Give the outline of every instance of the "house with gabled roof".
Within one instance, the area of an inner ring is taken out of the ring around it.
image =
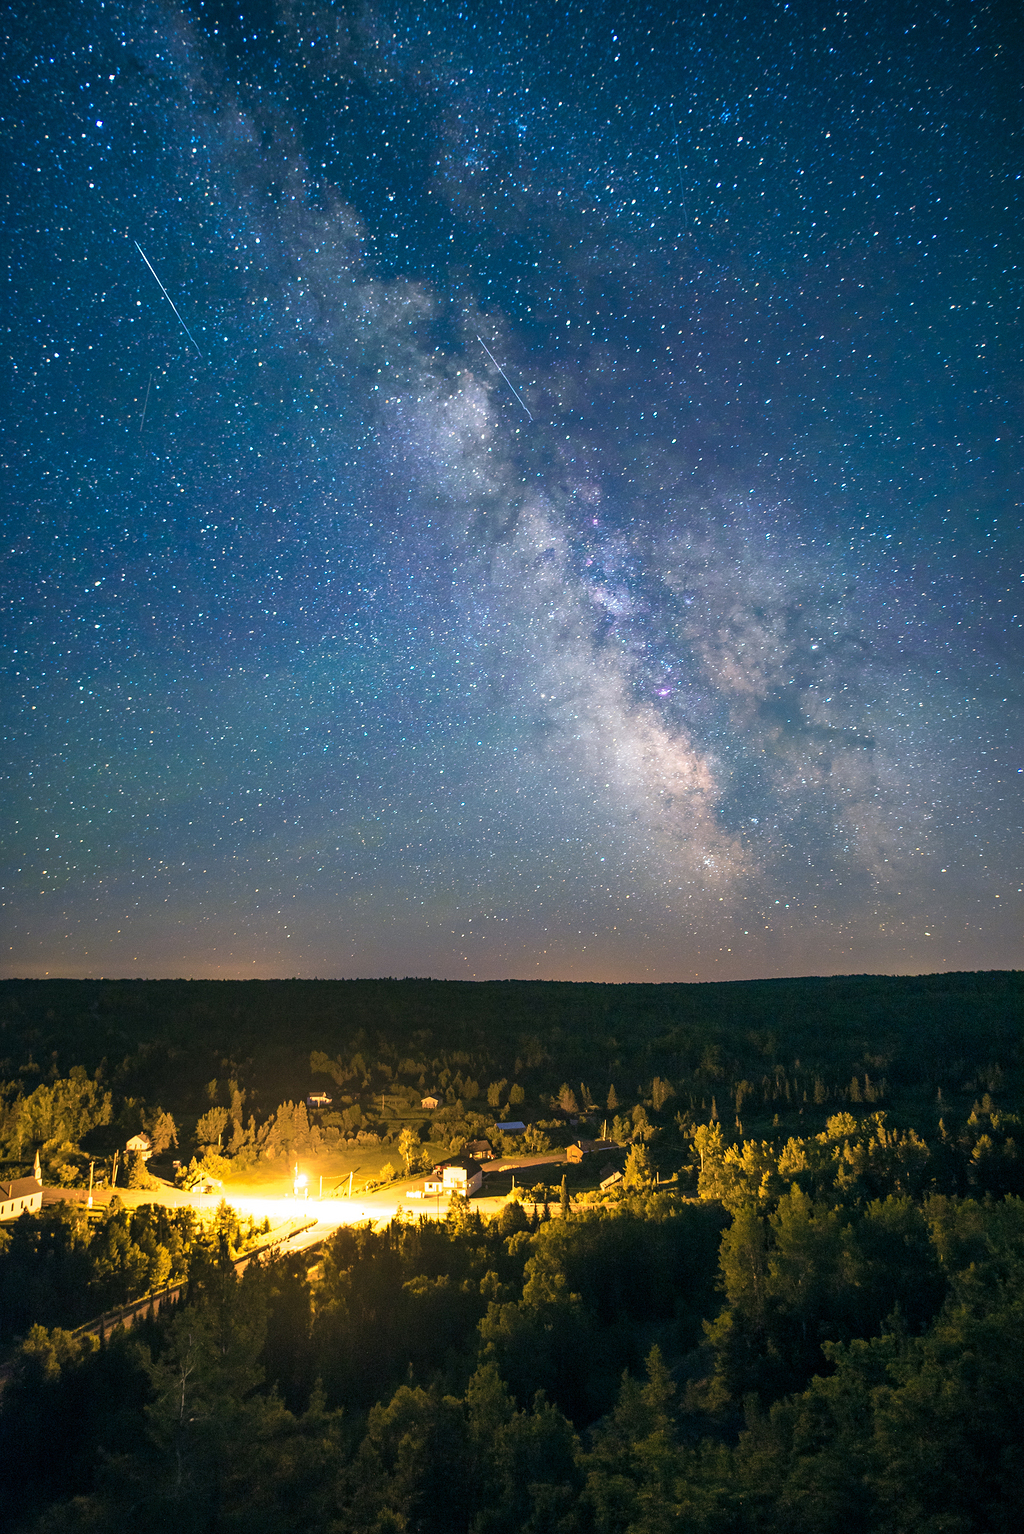
[[[41,1183],[34,1177],[26,1177],[7,1182],[0,1182],[0,1220],[4,1220],[18,1218],[23,1212],[36,1213],[41,1209],[43,1189]]]
[[[479,1190],[483,1182],[483,1172],[480,1164],[466,1156],[459,1156],[438,1164],[424,1182],[424,1192],[429,1196],[459,1193],[467,1197]]]
[[[125,1150],[129,1153],[138,1153],[144,1161],[148,1161],[153,1154],[151,1138],[143,1131],[126,1140]]]
[[[567,1160],[571,1163],[580,1163],[588,1156],[598,1151],[606,1152],[619,1149],[617,1142],[606,1140],[594,1140],[581,1138],[569,1146],[566,1153]]]

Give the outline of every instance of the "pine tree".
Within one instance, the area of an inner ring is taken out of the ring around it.
[[[656,1076],[652,1083],[652,1104],[655,1111],[659,1111],[669,1099],[675,1095],[671,1082]]]
[[[151,1122],[146,1125],[154,1155],[158,1156],[172,1144],[177,1148],[178,1142],[178,1136],[176,1124],[171,1114],[158,1108],[152,1118]]]
[[[650,1187],[654,1182],[654,1173],[647,1148],[641,1141],[631,1147],[626,1160],[623,1178],[623,1186],[630,1191],[638,1191]]]
[[[558,1094],[557,1103],[560,1110],[571,1115],[578,1113],[578,1103],[575,1095],[567,1083],[563,1083]]]

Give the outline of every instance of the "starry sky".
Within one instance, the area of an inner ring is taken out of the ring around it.
[[[3,20],[3,370],[4,793],[0,963],[4,975],[532,977],[624,981],[1015,967],[1021,963],[1022,626],[1021,26],[1016,5],[992,3],[559,4],[14,0]]]

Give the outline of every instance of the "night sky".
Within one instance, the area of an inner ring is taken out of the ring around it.
[[[527,977],[649,981],[1014,967],[1022,961],[1022,174],[1021,13],[1011,4],[542,4],[115,3],[23,0],[6,8],[2,139],[4,287],[3,584],[5,607],[2,950],[5,975]]]

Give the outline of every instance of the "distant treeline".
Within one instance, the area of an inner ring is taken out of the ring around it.
[[[674,1152],[699,1123],[720,1122],[731,1137],[818,1128],[839,1108],[858,1113],[884,1108],[890,1124],[959,1145],[988,1097],[998,1112],[987,1128],[996,1155],[1012,1161],[997,1114],[1020,1094],[1024,973],[997,972],[903,978],[869,977],[696,985],[603,985],[534,982],[332,981],[233,982],[125,981],[8,981],[0,983],[0,1156],[13,1176],[40,1152],[47,1181],[80,1182],[97,1155],[110,1170],[114,1151],[143,1129],[159,1151],[171,1147],[201,1175],[221,1156],[239,1163],[317,1153],[348,1140],[395,1148],[392,1170],[411,1169],[489,1132],[497,1119],[525,1119],[527,1138],[495,1142],[496,1151],[537,1150],[566,1141],[557,1128],[579,1116],[619,1140],[648,1138],[661,1171],[674,1171],[686,1157]],[[405,1122],[427,1092],[443,1102],[422,1145],[412,1146]],[[1012,1192],[1015,1172],[1000,1178],[993,1163],[974,1185]],[[333,1097],[330,1111],[310,1116],[302,1101],[313,1087]]]
[[[380,1090],[402,1073],[434,1089],[459,1072],[483,1085],[503,1079],[523,1085],[532,1111],[564,1082],[586,1082],[600,1105],[613,1084],[622,1102],[634,1101],[640,1085],[662,1075],[699,1101],[718,1094],[721,1112],[739,1090],[757,1104],[843,1103],[885,1088],[891,1096],[934,1100],[938,1091],[956,1097],[1019,1086],[1024,971],[906,977],[848,977],[706,984],[616,985],[553,982],[323,981],[0,981],[0,1077],[32,1083],[83,1065],[90,1076],[103,1064],[109,1083],[123,1092],[197,1117],[210,1106],[205,1087],[212,1078],[241,1082],[250,1108],[267,1113],[284,1099],[300,1100],[310,1088],[310,1056],[315,1050],[340,1063],[356,1088]]]

